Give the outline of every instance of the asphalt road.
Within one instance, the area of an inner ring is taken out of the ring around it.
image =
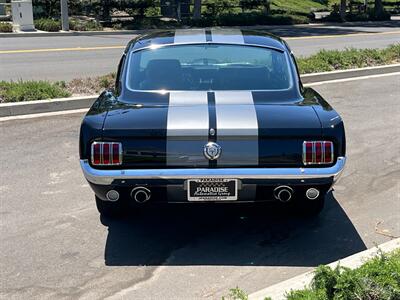
[[[93,195],[81,172],[78,161],[78,130],[83,115],[79,114],[0,122],[0,244],[0,299],[102,299],[106,297],[132,299],[218,299],[232,288],[238,286],[251,292],[301,273],[319,264],[328,263],[389,240],[388,235],[400,237],[400,158],[399,122],[400,108],[400,79],[398,75],[388,77],[319,85],[315,87],[341,114],[346,124],[348,147],[348,165],[333,194],[329,195],[326,208],[318,218],[306,220],[272,207],[254,210],[222,206],[212,206],[203,208],[182,206],[148,210],[119,221],[100,220],[96,210]]]
[[[101,75],[115,71],[125,45],[135,36],[131,35],[104,35],[101,36],[38,37],[0,38],[0,80],[10,80],[29,79],[64,80]],[[372,25],[361,27],[337,26],[288,26],[260,27],[259,29],[271,32],[286,38],[294,52],[298,56],[308,56],[322,49],[343,49],[347,47],[364,48],[382,48],[400,41],[400,21],[391,21],[386,26],[376,27]],[[31,52],[42,48],[42,52]],[[51,52],[45,49],[53,49]]]

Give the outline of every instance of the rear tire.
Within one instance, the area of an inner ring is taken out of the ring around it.
[[[110,218],[117,218],[122,217],[126,210],[121,200],[119,200],[115,202],[108,201],[104,201],[99,198],[96,195],[95,197],[97,210],[101,215],[102,216]]]
[[[325,203],[325,194],[321,194],[317,199],[311,200],[306,197],[303,197],[296,199],[295,206],[296,212],[303,216],[310,217],[316,216],[320,214],[324,207]]]

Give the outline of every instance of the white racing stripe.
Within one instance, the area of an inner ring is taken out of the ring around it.
[[[192,29],[188,30],[184,29],[179,29],[175,31],[174,42],[175,44],[190,43],[205,43],[206,41],[206,33],[205,29]]]
[[[216,29],[211,29],[212,42],[219,43],[225,43],[240,44],[244,44],[244,38],[241,30],[239,29],[224,29],[214,28]]]
[[[172,166],[180,166],[191,165],[208,166],[208,161],[203,154],[203,147],[208,141],[209,120],[207,92],[171,92],[170,95],[167,122],[167,165]]]
[[[258,165],[258,123],[256,111],[251,91],[222,91],[220,92],[215,92],[216,113],[217,131],[217,143],[222,147],[222,153],[217,162],[218,165],[224,165],[228,166],[237,165]]]

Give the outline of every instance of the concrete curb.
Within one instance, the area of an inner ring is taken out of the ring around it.
[[[51,37],[74,36],[88,36],[111,35],[136,35],[144,33],[150,30],[120,30],[118,31],[70,31],[66,32],[61,31],[57,32],[45,32],[41,31],[37,32],[22,32],[16,33],[18,32],[8,33],[0,33],[0,38],[24,37]]]
[[[390,73],[400,72],[400,64],[391,64],[391,65],[371,67],[354,69],[326,72],[307,74],[301,76],[303,84],[318,82],[332,80],[340,79],[344,79],[354,77],[366,76],[383,74]]]
[[[310,271],[303,274],[269,287],[261,290],[249,295],[249,300],[262,300],[269,296],[273,300],[282,300],[286,299],[285,294],[293,290],[299,290],[305,287],[309,286],[313,278],[314,271]],[[388,242],[345,258],[332,263],[327,266],[334,268],[338,265],[349,268],[354,269],[359,267],[367,260],[375,256],[382,251],[382,252],[386,253],[391,252],[397,249],[400,249],[400,238],[398,238]]]
[[[90,107],[98,96],[96,94],[91,96],[87,96],[48,100],[44,100],[23,102],[11,103],[4,103],[0,104],[0,117],[6,117],[39,113],[53,112],[57,111],[81,109]],[[400,72],[400,64],[395,64],[391,65],[348,70],[328,72],[308,74],[301,76],[303,84],[328,81],[338,79],[345,79],[354,77],[376,75],[388,73]]]
[[[98,96],[84,96],[80,97],[64,98],[57,99],[32,101],[12,103],[0,103],[0,117],[5,117],[30,114],[50,112],[60,111],[67,110],[71,110],[90,107],[95,100],[96,100]]]
[[[140,34],[145,33],[151,31],[164,30],[168,30],[169,28],[161,28],[157,29],[146,29],[126,30],[104,31],[71,31],[65,32],[61,31],[57,32],[43,32],[45,31],[26,32],[0,33],[0,38],[5,37],[41,37],[64,36],[86,36],[109,35]],[[393,24],[397,24],[400,21],[397,19],[391,19],[393,20],[375,22],[371,21],[365,22],[357,22],[335,23],[334,22],[320,23],[317,22],[305,24],[281,25],[261,25],[239,26],[219,26],[225,28],[237,28],[258,30],[290,28],[302,28],[324,26],[333,27],[340,27],[347,28],[345,27],[364,26],[372,25],[375,26],[393,26]],[[195,27],[183,26],[182,29],[189,28],[202,28],[200,27]],[[281,37],[285,38],[288,36],[283,36]],[[174,28],[170,28],[171,30],[176,29]]]

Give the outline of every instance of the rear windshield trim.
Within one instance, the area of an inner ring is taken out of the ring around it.
[[[128,58],[125,70],[124,82],[127,89],[132,92],[151,93],[159,93],[163,94],[171,92],[211,92],[218,91],[227,92],[231,91],[234,92],[241,91],[264,92],[282,92],[292,90],[294,86],[293,73],[291,63],[287,51],[279,48],[264,45],[254,44],[223,43],[210,42],[202,43],[185,43],[163,44],[155,44],[147,46],[142,48],[131,50],[128,55]],[[288,88],[282,89],[262,89],[240,90],[233,90],[229,89],[223,90],[178,90],[162,89],[152,90],[132,89],[129,84],[129,76],[131,65],[131,61],[135,53],[152,49],[158,49],[168,47],[176,47],[185,46],[188,45],[225,45],[232,46],[251,47],[268,49],[276,51],[284,54],[288,69],[289,69],[290,83]]]
[[[153,44],[136,49],[132,49],[129,53],[134,53],[139,52],[145,50],[153,49],[157,49],[167,47],[182,46],[189,45],[187,46],[196,45],[225,45],[236,46],[251,47],[264,48],[278,51],[284,54],[285,50],[276,47],[264,45],[256,44],[249,44],[229,43],[225,43],[215,42],[209,41],[211,42],[203,42],[197,43],[193,42],[193,43],[189,42],[183,43],[179,43],[157,44]]]

